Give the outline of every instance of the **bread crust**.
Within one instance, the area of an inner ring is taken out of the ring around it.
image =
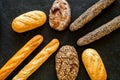
[[[119,29],[120,27],[120,23],[119,25],[120,21],[120,16],[118,16],[116,17],[107,23],[94,30],[90,32],[84,36],[78,39],[77,44],[79,46],[83,46],[91,43],[109,34],[115,30]]]
[[[52,54],[58,49],[59,45],[60,44],[58,39],[54,39],[46,45],[32,60],[21,70],[20,71],[12,80],[27,80],[27,78],[39,68]]]
[[[103,11],[101,10],[103,10],[112,4],[115,0],[98,0],[98,2],[97,2],[89,8],[81,15],[72,23],[71,22],[70,28],[69,26],[70,31],[75,31],[81,28],[86,24],[89,22],[98,15]]]
[[[0,80],[5,80],[13,70],[15,70],[17,67],[18,66],[33,52],[42,42],[43,40],[43,36],[41,35],[37,35],[35,36],[26,43],[20,50],[15,53],[13,57],[9,59],[5,65],[0,69]]]
[[[52,28],[56,30],[61,31],[65,30],[69,24],[71,20],[71,10],[69,5],[67,1],[65,0],[55,0],[53,4],[51,9],[50,10],[49,19],[49,23],[51,27]]]
[[[69,45],[64,45],[66,46],[62,46],[56,55],[55,59],[56,63],[56,68],[57,76],[59,80],[75,80],[77,76],[79,67],[79,62],[77,52],[74,47]]]
[[[91,79],[92,80],[106,80],[107,79],[107,75],[106,70],[103,63],[101,58],[96,50],[90,48],[85,50],[84,50],[82,54],[82,60],[88,74]]]
[[[46,14],[42,11],[35,10],[33,11],[32,11],[22,14],[14,19],[12,22],[12,29],[16,32],[20,33],[28,31],[36,28],[41,26],[45,23],[47,19]]]

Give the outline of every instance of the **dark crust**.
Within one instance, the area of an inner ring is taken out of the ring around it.
[[[120,16],[115,17],[114,19],[107,23],[98,28],[91,32],[87,34],[78,40],[77,43],[80,47],[81,46],[89,44],[105,36],[106,35],[110,34],[111,32],[119,28],[120,28]]]
[[[73,31],[78,30],[78,29],[83,27],[84,25],[90,21],[95,17],[102,12],[103,8],[104,9],[113,3],[115,0],[101,0],[99,1],[89,8],[80,16],[70,25],[70,30]]]
[[[69,24],[71,20],[71,12],[70,7],[67,1],[65,0],[55,0],[51,9],[50,10],[49,19],[49,23],[51,27],[52,28],[56,30],[61,31],[65,29]]]
[[[77,53],[74,47],[69,45],[67,45],[62,47],[61,47],[56,56],[56,69],[57,75],[59,80],[75,80],[77,76],[79,67],[79,62]]]

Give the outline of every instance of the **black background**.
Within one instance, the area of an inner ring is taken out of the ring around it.
[[[83,27],[83,28],[78,30],[74,32],[70,32],[68,27],[65,31],[63,31],[59,32],[52,29],[49,26],[48,18],[49,12],[50,9],[54,0],[0,0],[0,68],[20,49],[27,41],[37,34],[42,34],[44,37],[44,42],[16,69],[15,69],[7,79],[7,80],[11,80],[30,60],[50,41],[54,38],[58,38],[60,41],[60,47],[67,44],[75,47],[78,53],[79,57],[80,64],[78,77],[77,78],[76,80],[90,80],[89,76],[88,76],[86,71],[84,67],[81,59],[81,55],[84,49],[88,48],[92,48],[97,50],[99,53],[103,61],[107,71],[108,76],[108,80],[120,80],[120,29],[119,29],[104,37],[88,45],[80,47],[76,45],[76,42],[78,38],[93,30],[114,18],[115,17],[119,15],[120,15],[120,0],[116,0],[113,4],[104,10],[103,11],[100,15],[95,18],[90,22]],[[21,14],[33,10],[39,10],[44,11],[47,15],[47,20],[46,24],[41,27],[38,28],[24,33],[18,33],[14,32],[11,28],[11,23],[13,19]],[[56,51],[39,69],[28,78],[28,80],[57,80],[57,78],[55,68],[55,59]],[[96,2],[99,0],[67,0],[69,3],[71,8],[72,16],[72,22],[88,8]]]

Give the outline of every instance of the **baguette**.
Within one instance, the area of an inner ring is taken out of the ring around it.
[[[90,48],[85,50],[84,50],[82,54],[82,60],[87,72],[88,72],[88,74],[91,79],[92,80],[106,80],[107,79],[107,75],[106,70],[103,63],[101,58],[97,52],[96,50]]]
[[[47,44],[48,45],[44,47],[31,61],[17,74],[12,80],[25,80],[33,73],[47,60],[50,56],[51,55],[58,49],[59,45],[59,41],[57,39],[53,39],[52,41]]]
[[[12,22],[12,28],[15,32],[22,33],[27,31],[32,30],[41,26],[46,22],[47,18],[46,14],[42,11],[34,10],[35,11],[31,11],[23,14],[15,18]]]
[[[98,2],[93,5],[93,6],[88,9],[80,16],[72,23],[71,22],[70,29],[72,31],[73,31],[77,30],[81,28],[87,23],[93,19],[95,17],[101,13],[103,9],[107,8],[108,6],[112,4],[115,0],[99,0]]]
[[[107,23],[98,28],[91,32],[87,34],[81,38],[78,39],[77,44],[77,45],[81,46],[89,44],[105,36],[109,34],[113,31],[119,28],[120,28],[120,16],[115,17],[114,19]]]
[[[6,64],[0,69],[0,80],[5,80],[14,69],[18,67],[16,66],[19,66],[32,52],[41,44],[43,40],[43,36],[39,35],[34,36],[31,40],[30,40],[17,52],[15,54],[12,58],[8,60]]]

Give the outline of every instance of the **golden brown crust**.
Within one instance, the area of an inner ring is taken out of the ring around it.
[[[66,46],[61,47],[57,54],[56,55],[56,68],[57,76],[59,80],[75,80],[77,76],[79,68],[79,62],[77,52],[74,47],[69,45],[64,45]]]
[[[92,49],[87,49],[83,51],[82,56],[82,60],[87,72],[88,72],[89,77],[90,75],[91,80],[106,80],[107,78],[107,74],[103,63],[102,60],[96,50]]]
[[[67,1],[65,0],[55,0],[51,9],[50,10],[49,19],[49,23],[51,27],[52,28],[56,30],[61,31],[65,30],[69,24],[71,20],[71,10],[69,5]]]
[[[47,18],[45,13],[43,11],[33,10],[35,11],[31,11],[23,14],[15,18],[12,22],[12,29],[16,32],[20,33],[28,31],[36,28],[41,26],[46,22],[46,18]]]
[[[58,39],[54,39],[46,45],[32,60],[17,74],[12,80],[25,80],[33,73],[47,60],[50,56],[51,55],[58,49],[59,45],[60,44]]]
[[[35,36],[30,40],[16,53],[15,54],[11,59],[7,61],[7,62],[0,70],[0,80],[5,80],[5,78],[7,78],[10,73],[19,65],[34,51],[42,42],[43,41],[43,37],[41,35],[37,35]]]

